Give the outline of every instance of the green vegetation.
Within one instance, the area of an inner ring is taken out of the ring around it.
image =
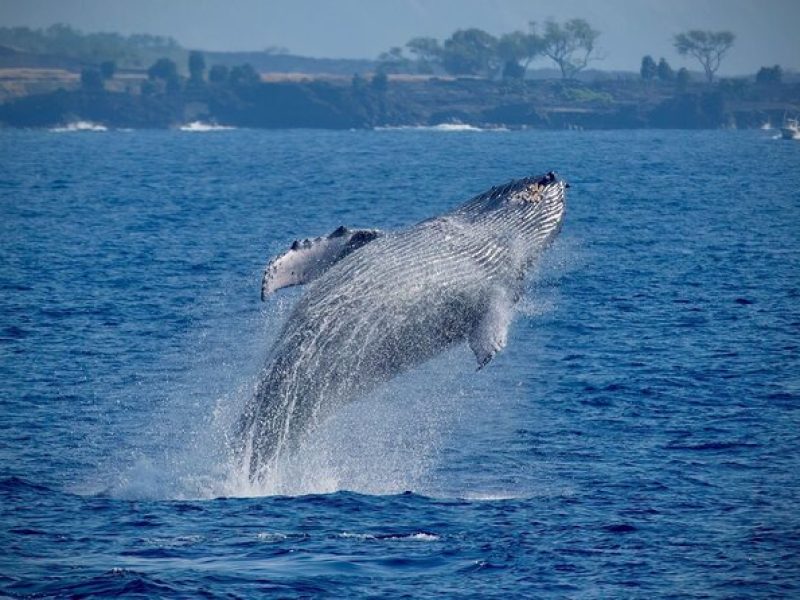
[[[543,36],[541,38],[542,53],[556,63],[559,68],[564,79],[572,78],[587,66],[595,49],[595,43],[600,34],[595,30],[583,19],[571,19],[562,25],[553,21],[546,22]],[[530,28],[534,29],[533,23]]]
[[[682,67],[677,73],[675,78],[677,90],[682,93],[686,91],[687,88],[690,81],[690,75],[688,69]]]
[[[86,63],[98,64],[103,61],[115,61],[116,65],[126,68],[140,68],[152,61],[156,56],[167,56],[179,60],[184,52],[173,38],[143,34],[137,34],[126,36],[116,33],[84,33],[67,25],[56,24],[44,29],[33,29],[26,27],[0,27],[0,46],[4,46],[32,54],[60,56]]]
[[[610,105],[614,103],[614,98],[612,94],[606,91],[599,91],[584,87],[568,87],[563,89],[562,95],[565,100],[579,104],[589,104]]]
[[[257,84],[261,81],[260,76],[250,64],[236,65],[229,70],[228,81],[231,85],[238,86],[248,86]]]
[[[441,54],[441,48],[439,42],[435,38],[427,37],[417,37],[409,41],[406,45],[409,51],[415,58],[416,68],[419,73],[426,74],[432,74]]]
[[[113,79],[116,72],[116,62],[112,60],[108,60],[100,63],[100,72],[102,76],[103,80],[108,80]]]
[[[151,79],[162,79],[164,80],[177,79],[178,75],[177,66],[175,62],[167,58],[161,58],[154,63],[147,71],[148,77]]]
[[[667,61],[662,57],[657,64],[651,55],[646,55],[642,58],[640,70],[640,76],[643,81],[652,81],[656,79],[662,82],[669,83],[674,82],[676,90],[680,93],[685,92],[691,79],[689,71],[685,67],[680,69],[675,73]]]
[[[693,30],[676,35],[674,39],[674,46],[681,56],[689,55],[697,59],[703,67],[708,82],[711,83],[723,57],[733,45],[735,38],[734,34],[728,31],[714,32],[710,31]]]
[[[781,68],[778,64],[771,67],[761,67],[756,76],[756,82],[760,84],[780,84],[782,81],[783,73]]]
[[[442,65],[447,72],[454,75],[470,75],[483,76],[489,78],[496,71],[498,58],[497,51],[497,39],[488,33],[476,28],[464,30],[458,30],[444,42],[441,59]]]
[[[388,78],[386,74],[382,71],[378,71],[372,78],[371,83],[371,87],[375,90],[381,93],[385,92],[388,88]]]
[[[657,75],[659,80],[667,82],[669,81],[673,81],[675,77],[674,71],[665,58],[662,57],[659,61],[657,68]]]
[[[168,58],[160,58],[147,71],[148,77],[150,81],[162,80],[166,91],[170,93],[175,93],[179,91],[180,87],[180,80],[176,63]],[[148,93],[155,90],[152,88],[148,87]]]
[[[640,70],[640,75],[643,80],[647,81],[651,81],[657,76],[658,72],[658,68],[656,63],[651,55],[647,55],[642,58]]]
[[[80,80],[82,89],[88,92],[95,92],[104,90],[103,82],[103,78],[99,70],[91,68],[84,68],[81,72]]]
[[[504,79],[523,79],[530,62],[542,53],[543,45],[542,39],[532,33],[526,34],[520,31],[515,31],[501,36],[497,45],[498,58],[503,62],[503,71],[502,75]]]
[[[215,83],[220,83],[224,82],[228,79],[229,71],[228,67],[223,65],[213,65],[209,71],[208,78],[210,82]]]
[[[395,73],[408,72],[410,63],[409,59],[403,55],[402,47],[392,47],[389,51],[382,53],[379,57],[380,71],[384,73]]]
[[[189,55],[189,59],[188,64],[190,76],[190,80],[194,82],[203,82],[206,67],[204,55],[198,51],[192,51]]]
[[[379,69],[386,73],[412,72],[430,74],[440,71],[456,76],[470,76],[486,78],[522,79],[530,63],[538,57],[547,58],[553,61],[560,71],[563,79],[571,79],[587,67],[595,52],[595,43],[600,34],[583,19],[571,19],[562,24],[551,20],[545,22],[541,34],[534,22],[529,23],[529,32],[515,31],[496,37],[478,28],[457,30],[440,44],[437,39],[426,37],[413,38],[405,46],[414,58],[405,57],[401,47],[394,47],[378,57]]]

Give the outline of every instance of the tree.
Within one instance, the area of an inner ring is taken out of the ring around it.
[[[523,78],[530,62],[542,52],[541,39],[533,33],[527,34],[520,31],[516,31],[500,36],[496,48],[497,56],[503,64],[503,78]]]
[[[109,61],[105,61],[100,64],[100,73],[104,81],[105,80],[109,80],[113,78],[116,72],[116,65],[115,61],[111,60]]]
[[[496,48],[497,40],[494,36],[482,30],[475,28],[455,31],[451,37],[445,40],[442,53],[442,63],[445,70],[452,75],[481,75],[488,76],[496,70],[497,62]]]
[[[690,55],[697,59],[703,67],[706,75],[707,81],[711,83],[723,57],[733,45],[735,38],[734,34],[728,31],[721,31],[717,32],[696,30],[692,30],[685,33],[678,34],[674,38],[674,45],[681,56]]]
[[[371,80],[371,85],[373,89],[379,92],[385,92],[388,88],[388,77],[386,73],[382,71],[377,71],[373,76]]]
[[[148,49],[176,49],[180,47],[174,38],[147,34],[132,34],[128,39],[131,44],[139,48]]]
[[[34,54],[49,54],[72,58],[86,64],[98,64],[104,61],[115,61],[119,64],[131,65],[141,65],[142,61],[150,58],[154,49],[164,50],[166,56],[178,49],[177,43],[173,40],[156,36],[138,35],[125,36],[115,33],[84,33],[65,24],[56,24],[45,29],[32,29],[25,27],[0,27],[0,46],[6,46]]]
[[[600,34],[595,30],[583,19],[571,19],[562,25],[554,21],[550,20],[545,23],[543,36],[541,38],[541,52],[556,63],[559,68],[564,79],[572,78],[587,66],[595,49],[595,43]],[[536,23],[530,22],[531,34],[535,35]]]
[[[261,79],[259,74],[249,63],[241,65],[238,65],[231,68],[228,79],[231,84],[237,86],[248,86],[260,83]]]
[[[666,60],[666,59],[662,57],[659,62],[657,68],[657,75],[659,80],[664,81],[672,81],[674,78],[674,71]]]
[[[190,74],[190,79],[194,82],[203,82],[206,65],[203,53],[195,50],[190,52],[188,62],[188,66]]]
[[[391,73],[408,72],[410,69],[410,60],[403,55],[403,51],[401,47],[393,47],[387,52],[383,52],[378,58],[378,68],[385,73]]]
[[[772,67],[761,67],[756,76],[756,83],[761,84],[770,84],[781,83],[782,79],[782,70],[779,65],[775,65]]]
[[[86,91],[96,92],[104,90],[103,82],[103,78],[100,71],[94,68],[84,68],[81,72],[81,87]]]
[[[171,79],[178,79],[177,65],[173,61],[167,58],[159,58],[147,71],[149,79],[162,79],[167,82]]]
[[[640,74],[642,79],[646,81],[650,81],[656,77],[658,73],[658,68],[656,63],[651,55],[647,55],[642,58],[640,70]]]
[[[501,75],[504,80],[509,80],[514,79],[523,81],[526,71],[524,67],[516,61],[509,60],[504,63]]]
[[[229,72],[228,68],[224,65],[213,65],[209,71],[209,81],[216,83],[224,83],[228,78]]]
[[[165,88],[168,93],[173,94],[180,91],[180,80],[175,62],[167,58],[159,58],[148,70],[148,76],[150,80],[162,79],[165,83]]]
[[[181,89],[181,82],[179,76],[176,74],[169,76],[166,80],[166,85],[165,89],[168,94],[177,94]]]
[[[676,75],[676,86],[679,92],[683,92],[687,89],[690,79],[690,75],[688,70],[684,67],[680,68]]]
[[[418,72],[423,73],[433,73],[435,65],[441,61],[442,49],[440,43],[435,38],[427,37],[417,37],[410,40],[406,45],[409,51],[415,58]]]
[[[156,91],[156,84],[150,79],[146,79],[141,82],[140,89],[142,96],[152,96]]]
[[[351,80],[351,87],[354,93],[358,95],[362,94],[367,88],[367,82],[365,78],[361,75],[359,73],[355,73]]]

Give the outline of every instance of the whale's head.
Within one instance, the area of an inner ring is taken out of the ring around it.
[[[503,186],[494,187],[469,201],[458,210],[461,215],[486,230],[490,235],[514,241],[516,246],[527,256],[532,257],[553,240],[560,230],[565,213],[567,183],[551,171],[544,175],[514,180]]]

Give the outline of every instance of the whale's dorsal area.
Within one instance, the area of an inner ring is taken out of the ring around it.
[[[346,256],[382,235],[382,231],[375,229],[351,229],[341,226],[330,234],[312,239],[295,240],[290,249],[274,258],[267,265],[262,282],[261,299],[265,300],[272,293],[283,288],[307,283],[317,278],[331,266]]]

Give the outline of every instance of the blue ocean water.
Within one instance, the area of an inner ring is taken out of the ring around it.
[[[800,146],[759,131],[678,132],[232,131],[0,132],[0,594],[24,597],[498,597],[763,598],[800,596]],[[323,234],[341,225],[395,229],[447,210],[492,185],[553,169],[572,184],[562,236],[534,274],[505,351],[479,373],[467,348],[457,348],[342,411],[323,428],[277,480],[256,490],[233,468],[227,451],[231,426],[252,388],[273,336],[301,290],[290,290],[264,305],[259,300],[260,275],[266,260],[296,238]]]

